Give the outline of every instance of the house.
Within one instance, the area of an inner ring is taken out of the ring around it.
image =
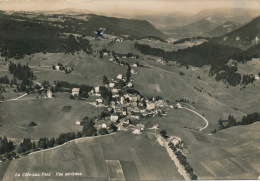
[[[76,125],[80,125],[82,123],[80,121],[76,121],[75,123]]]
[[[95,86],[95,91],[97,94],[100,90],[98,85],[96,88]]]
[[[141,118],[141,114],[139,113],[137,113],[133,112],[130,117],[131,118],[137,120],[139,120]]]
[[[106,52],[104,52],[103,55],[107,56],[109,54]]]
[[[141,134],[141,130],[139,129],[133,129],[135,130],[131,133],[136,134]]]
[[[99,98],[100,99],[95,99],[95,101],[99,103],[103,103],[103,99]]]
[[[138,107],[134,107],[132,110],[133,112],[138,113],[140,112],[140,109]]]
[[[116,93],[116,94],[111,95],[113,96],[111,97],[116,98],[120,97],[120,95]]]
[[[109,61],[113,61],[115,59],[111,58],[110,57]]]
[[[55,68],[56,70],[60,70],[60,66],[56,65]]]
[[[47,92],[47,98],[52,98],[52,93],[49,89]]]
[[[114,93],[118,93],[119,91],[119,89],[112,89],[111,92]]]
[[[116,114],[112,114],[110,118],[112,120],[110,121],[116,122],[119,118],[120,117]]]
[[[101,126],[101,128],[107,128],[107,126],[104,122]]]
[[[122,74],[118,74],[117,79],[122,79],[123,77],[123,75]]]
[[[127,87],[132,87],[134,85],[130,82],[128,82]]]
[[[120,102],[122,105],[125,104],[125,100],[123,96],[120,97]]]
[[[137,74],[137,72],[133,69],[131,69],[130,73],[131,71],[131,74]]]
[[[128,97],[130,101],[135,102],[139,99],[138,98],[136,95],[129,95]]]
[[[150,110],[155,109],[155,103],[151,102],[147,102],[146,105],[147,109]]]
[[[179,109],[183,107],[180,105],[182,104],[178,103],[176,105],[178,109],[179,107]]]
[[[111,88],[115,87],[115,83],[114,82],[110,82],[109,85],[110,89]]]
[[[137,67],[139,66],[135,63],[131,66],[133,67]]]
[[[72,93],[70,94],[74,95],[72,96],[79,95],[80,88],[73,88],[72,91]]]
[[[160,127],[159,124],[155,124],[151,129],[158,129]]]

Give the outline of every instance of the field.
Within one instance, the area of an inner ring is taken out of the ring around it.
[[[77,53],[79,54],[71,55],[59,53],[49,53],[45,54],[39,53],[32,55],[24,57],[25,58],[20,60],[12,59],[9,60],[15,63],[22,62],[24,65],[25,61],[32,69],[37,77],[37,81],[41,82],[47,80],[52,83],[56,80],[63,81],[67,81],[71,83],[84,84],[96,86],[102,84],[102,78],[104,74],[110,79],[115,78],[119,74],[125,74],[126,68],[122,66],[109,62],[108,63],[108,58],[99,59],[99,55],[88,55],[82,52]],[[52,65],[56,65],[61,62],[65,67],[65,64],[68,68],[72,68],[76,70],[69,74],[65,74],[64,71],[53,71],[51,67]]]
[[[98,180],[102,181],[109,180],[127,180],[125,181],[140,180],[146,181],[149,180],[178,180],[183,179],[177,171],[177,169],[166,152],[165,148],[156,144],[151,144],[147,137],[143,136],[137,137],[128,132],[121,132],[113,135],[105,136],[97,138],[86,138],[68,143],[58,148],[43,152],[34,153],[16,160],[11,161],[9,165],[5,165],[1,164],[6,171],[4,175],[0,175],[0,178],[3,177],[2,181],[17,180],[70,180]],[[15,177],[15,173],[27,173],[25,172],[36,173],[43,173],[41,172],[51,173],[51,177]],[[56,176],[56,172],[64,173],[73,172],[82,173],[81,176],[60,177]]]
[[[0,110],[1,120],[0,135],[3,136],[4,135],[10,138],[19,138],[30,137],[33,139],[37,139],[40,137],[57,137],[60,133],[64,133],[72,131],[78,131],[82,129],[82,127],[75,124],[75,122],[86,116],[92,117],[100,114],[101,110],[90,105],[82,101],[72,100],[69,99],[69,93],[59,93],[56,98],[50,99],[36,99],[32,95],[26,96],[20,100],[1,103]],[[28,124],[32,121],[33,121],[38,125],[34,127],[28,127]]]

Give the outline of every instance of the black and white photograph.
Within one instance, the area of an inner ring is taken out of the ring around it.
[[[260,180],[260,0],[0,0],[0,181],[164,181],[187,180]]]

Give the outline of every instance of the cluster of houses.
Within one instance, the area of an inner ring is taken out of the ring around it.
[[[111,90],[113,100],[110,103],[110,105],[106,105],[104,100],[101,96],[100,91],[100,86],[95,87],[89,94],[90,96],[88,103],[100,107],[106,107],[109,114],[109,116],[105,118],[112,122],[116,122],[124,120],[125,123],[132,120],[139,121],[143,117],[153,117],[157,115],[163,116],[167,115],[165,108],[169,106],[167,102],[161,99],[156,98],[148,99],[135,92],[134,93],[130,93],[124,89],[116,88],[116,83],[121,80],[125,79],[122,74],[119,74],[115,80],[109,81],[111,82],[105,86]],[[79,92],[79,88],[72,89],[72,95]],[[126,86],[128,89],[133,86],[131,80]],[[141,131],[141,129],[138,130]]]

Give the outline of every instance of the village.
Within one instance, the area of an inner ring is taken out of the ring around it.
[[[121,73],[115,78],[105,84],[105,86],[109,92],[111,92],[112,99],[109,104],[102,96],[101,93],[102,86],[97,86],[88,93],[89,97],[86,103],[92,105],[96,107],[102,107],[106,109],[101,115],[101,120],[96,120],[96,124],[103,128],[107,128],[107,125],[114,124],[118,126],[118,131],[123,130],[127,130],[127,128],[133,128],[133,134],[141,134],[144,129],[144,125],[141,123],[141,119],[145,117],[167,116],[166,108],[173,108],[173,106],[169,105],[168,101],[163,100],[161,97],[153,97],[149,99],[142,96],[139,92],[132,88],[133,86],[133,81],[131,78],[127,84],[126,79]],[[71,94],[72,96],[77,97],[80,93],[80,88],[73,88]],[[121,82],[125,82],[125,86],[122,87],[117,85]],[[131,69],[131,73],[136,72],[135,70]],[[75,123],[80,125],[80,120]],[[155,125],[156,128],[158,129],[159,125]]]

